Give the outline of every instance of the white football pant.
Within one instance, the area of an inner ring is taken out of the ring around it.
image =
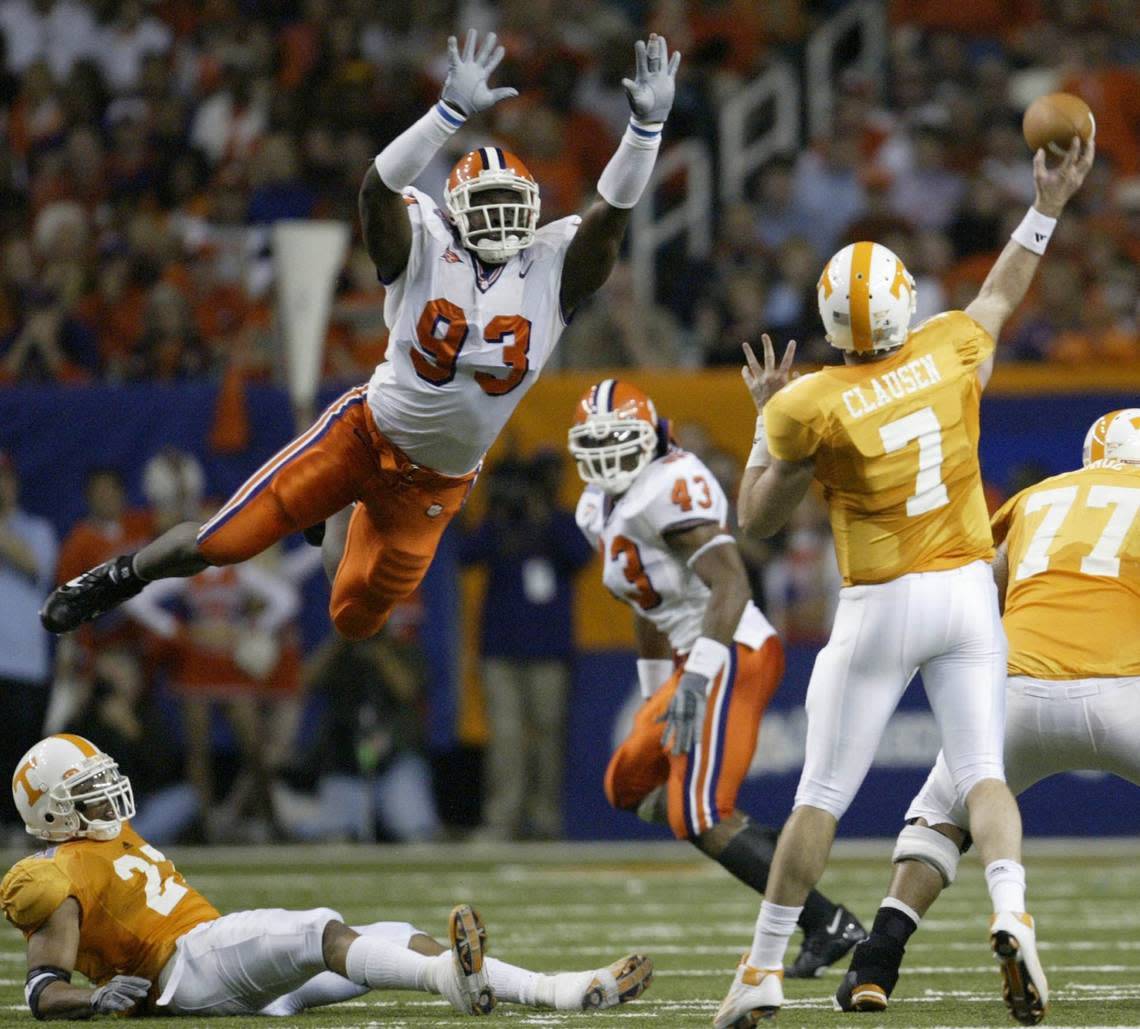
[[[868,772],[887,723],[913,676],[921,671],[927,697],[937,723],[954,794],[961,799],[983,778],[1003,779],[1002,752],[1007,645],[998,610],[996,590],[988,562],[977,561],[953,570],[909,574],[885,583],[842,588],[830,641],[817,657],[806,697],[807,729],[805,760],[794,806],[811,805],[842,818]]]
[[[236,912],[198,926],[178,939],[175,955],[167,962],[159,976],[160,1010],[171,1015],[231,1015],[256,1013],[269,1002],[299,987],[326,968],[321,944],[326,924],[342,917],[330,908],[307,910],[262,909]]]
[[[1088,770],[1110,772],[1140,786],[1140,677],[1106,678],[1054,681],[1015,676],[1008,680],[1006,703],[1005,769],[1010,790],[1016,795],[1042,779],[1061,772]],[[968,830],[968,812],[956,797],[946,763],[941,753],[932,771],[907,812],[906,819],[923,818],[930,824],[949,823]]]

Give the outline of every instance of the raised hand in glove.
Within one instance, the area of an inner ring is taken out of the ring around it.
[[[658,720],[664,723],[661,745],[675,755],[679,755],[691,752],[703,731],[706,706],[706,692],[709,680],[706,676],[692,671],[684,671],[664,716]]]
[[[94,1012],[102,1014],[120,1013],[129,1010],[146,997],[152,985],[150,980],[140,977],[124,975],[117,975],[107,983],[95,989],[91,997],[91,1007]]]
[[[668,58],[665,38],[651,33],[648,42],[638,40],[635,44],[635,79],[623,79],[622,83],[634,117],[642,122],[656,123],[665,122],[673,104],[675,89],[675,75],[682,56],[678,51]]]
[[[501,100],[519,95],[513,87],[490,88],[487,81],[490,75],[500,63],[505,53],[504,47],[498,44],[495,32],[488,33],[476,54],[477,32],[471,28],[467,34],[462,54],[460,54],[456,37],[452,36],[448,38],[448,73],[441,95],[443,101],[466,117],[489,108]]]

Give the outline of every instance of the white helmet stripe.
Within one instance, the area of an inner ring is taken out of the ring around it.
[[[613,395],[616,384],[616,379],[608,379],[602,381],[598,387],[596,406],[598,412],[612,412],[613,408]]]

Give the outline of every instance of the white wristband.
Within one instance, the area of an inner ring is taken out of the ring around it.
[[[762,413],[757,418],[754,434],[753,445],[746,464],[746,469],[769,467],[771,460],[767,445],[766,433]]]
[[[376,171],[386,187],[393,192],[400,193],[414,181],[427,166],[439,149],[465,122],[465,117],[439,100],[431,110],[386,146],[374,160]]]
[[[689,653],[684,667],[685,671],[693,672],[703,676],[711,682],[720,671],[729,663],[729,651],[726,645],[705,636],[701,636],[697,639]]]
[[[610,206],[621,209],[629,209],[636,205],[650,179],[658,150],[660,145],[663,122],[640,122],[632,116],[617,150],[608,163],[598,181],[597,192]]]
[[[636,663],[639,687],[641,695],[644,699],[648,699],[672,676],[675,669],[673,661],[669,659],[657,659],[639,658]]]
[[[1057,224],[1057,219],[1046,216],[1037,211],[1034,207],[1030,207],[1025,216],[1011,235],[1011,239],[1032,252],[1039,255],[1043,255],[1053,232]]]

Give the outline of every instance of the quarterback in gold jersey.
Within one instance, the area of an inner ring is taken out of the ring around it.
[[[1061,164],[1049,169],[1043,150],[1034,157],[1035,203],[1002,252],[972,304],[909,328],[915,308],[915,282],[895,254],[873,241],[850,244],[827,261],[819,280],[817,300],[829,343],[842,351],[844,362],[789,382],[794,342],[778,365],[767,335],[762,366],[746,344],[744,377],[760,412],[738,503],[742,531],[768,537],[783,528],[814,479],[824,488],[843,584],[830,641],[817,657],[807,694],[805,762],[791,815],[781,833],[751,945],[714,1020],[715,1029],[747,1029],[774,1015],[783,1003],[782,958],[805,897],[823,873],[837,827],[866,776],[888,720],[911,679],[919,670],[937,724],[955,796],[968,807],[993,906],[989,938],[1007,984],[1007,1002],[1016,1016],[1042,1017],[1048,989],[1036,955],[1033,920],[1026,914],[1020,819],[1002,768],[1006,647],[989,560],[994,556],[977,455],[980,398],[992,371],[995,339],[1027,290],[1060,212],[1092,166],[1094,147],[1075,138]],[[946,839],[927,827],[909,826],[896,857],[923,857]],[[918,919],[899,911],[912,932]]]
[[[1009,642],[1004,759],[1008,785],[1015,795],[1047,776],[1067,771],[1099,770],[1140,785],[1140,639],[1135,630],[1140,621],[1140,409],[1128,409],[1101,416],[1087,432],[1081,469],[1052,477],[1018,493],[995,514],[992,527],[999,547],[993,571],[1005,606],[1003,620]],[[895,865],[887,903],[903,904],[923,916],[952,877],[971,819],[955,792],[942,755],[907,813],[907,820],[935,828],[947,838],[943,867],[912,858]],[[888,940],[872,937],[855,956],[836,996],[840,1006],[853,1011],[860,996],[892,992],[904,954]]]
[[[0,883],[0,908],[27,939],[26,1001],[36,1019],[85,1019],[94,1015],[130,1012],[203,1017],[242,1014],[289,1015],[384,988],[419,990],[443,995],[462,1015],[488,1015],[498,999],[563,1010],[598,1010],[635,998],[650,984],[653,967],[648,958],[630,954],[604,969],[546,975],[513,966],[484,955],[485,931],[476,912],[466,904],[451,910],[449,948],[406,923],[382,922],[350,929],[330,908],[296,911],[265,909],[221,914],[185,881],[170,861],[129,827],[134,808],[131,785],[113,759],[80,735],[60,734],[44,739],[23,756],[13,776],[13,797],[29,833],[52,845],[14,865]],[[92,982],[91,988],[70,984],[75,970]]]

